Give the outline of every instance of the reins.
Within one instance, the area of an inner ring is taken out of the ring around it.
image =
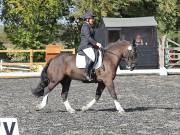
[[[106,49],[101,47],[100,49],[102,52],[104,56],[104,52],[106,52],[114,55],[118,57],[120,56],[110,51],[106,50]]]

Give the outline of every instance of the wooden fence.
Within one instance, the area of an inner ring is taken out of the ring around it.
[[[2,62],[1,61],[0,66],[23,66],[21,65],[25,66],[30,67],[28,68],[32,69],[33,65],[45,65],[46,62],[33,62],[34,53],[39,52],[39,53],[43,52],[46,53],[46,50],[35,50],[32,49],[28,50],[0,50],[0,53],[29,53],[29,62],[10,62],[12,63],[8,62]],[[61,49],[59,53],[62,52],[70,52],[74,54],[75,54],[75,50],[74,48],[72,49]]]

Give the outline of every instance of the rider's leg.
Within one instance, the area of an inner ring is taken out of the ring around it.
[[[93,48],[87,48],[83,50],[83,51],[87,56],[89,59],[85,69],[85,75],[87,80],[91,81],[92,80],[90,75],[93,68],[94,63],[95,59],[95,54]]]
[[[87,80],[91,81],[92,80],[91,73],[93,68],[94,62],[91,60],[89,60],[86,66],[85,71],[85,75]]]
[[[94,63],[95,59],[95,54],[93,48],[89,47],[90,48],[83,49],[83,51]]]

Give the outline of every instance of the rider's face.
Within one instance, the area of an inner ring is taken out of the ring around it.
[[[90,25],[94,25],[95,20],[93,19],[95,18],[91,18],[90,17],[89,22]]]

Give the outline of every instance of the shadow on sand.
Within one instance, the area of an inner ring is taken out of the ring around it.
[[[174,110],[180,110],[180,108],[165,107],[137,107],[133,108],[128,108],[124,109],[126,113],[127,112],[136,112],[140,111],[139,112],[143,111],[158,110],[171,110],[169,111]],[[109,108],[107,109],[90,109],[86,111],[88,112],[115,112],[117,111],[116,108]],[[58,110],[54,111],[50,110],[46,110],[43,112],[48,113],[56,112],[60,112],[63,113],[68,111],[65,110]],[[78,112],[80,112],[83,110],[79,109],[74,109]]]
[[[143,111],[156,110],[179,110],[180,108],[176,108],[166,107],[137,107],[133,108],[129,108],[125,109],[124,108],[125,112],[134,112],[141,111],[139,112]],[[110,108],[106,109],[90,109],[87,111],[99,111],[102,112],[100,111],[105,112],[103,111],[112,112],[116,112],[117,111],[116,108]],[[82,111],[79,109],[77,109],[77,111]]]

